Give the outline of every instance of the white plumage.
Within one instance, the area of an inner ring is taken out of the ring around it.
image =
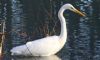
[[[61,48],[59,41],[59,37],[57,36],[51,36],[49,37],[48,37],[40,39],[33,41],[27,42],[26,45],[23,45],[15,47],[10,51],[13,52],[13,55],[27,55],[25,56],[30,55],[31,55],[31,52],[33,56],[42,56],[40,55],[45,56],[47,56],[52,55],[59,51]],[[28,50],[29,48],[29,52]],[[48,41],[49,41],[49,42],[48,43]],[[41,53],[41,51],[42,51],[42,52]],[[51,52],[52,52],[52,53],[51,54]],[[47,53],[48,53],[48,54],[47,55]]]
[[[80,12],[76,9],[70,4],[66,4],[62,6],[59,11],[58,14],[59,19],[61,23],[61,32],[59,36],[51,36],[40,39],[33,41],[28,42],[24,45],[19,46],[15,47],[12,49],[11,48],[12,55],[20,55],[31,56],[29,55],[36,56],[49,56],[55,54],[62,49],[65,43],[67,38],[67,34],[66,23],[65,19],[63,15],[63,12],[67,9],[80,14],[80,15],[85,16],[85,15]]]

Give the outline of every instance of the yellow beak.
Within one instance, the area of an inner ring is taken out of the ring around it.
[[[82,16],[85,16],[85,14],[84,14],[78,10],[76,9],[75,8],[74,12],[77,13]]]

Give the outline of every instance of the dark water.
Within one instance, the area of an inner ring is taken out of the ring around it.
[[[83,1],[83,0],[81,1],[79,6],[77,7],[79,8],[84,12],[85,12],[87,16],[85,17],[80,17],[79,15],[75,15],[74,13],[69,12],[69,14],[66,18],[68,31],[68,43],[67,41],[64,47],[60,52],[55,55],[47,57],[25,57],[21,56],[19,57],[13,56],[15,57],[10,56],[10,52],[9,52],[12,47],[24,44],[28,41],[44,37],[45,35],[43,31],[42,32],[41,27],[43,28],[44,25],[46,25],[46,28],[44,29],[48,30],[48,27],[48,26],[52,26],[50,27],[49,28],[51,28],[55,25],[47,22],[47,21],[51,22],[52,21],[51,17],[51,16],[48,12],[52,12],[51,11],[51,10],[49,11],[49,7],[44,4],[45,8],[48,9],[48,10],[44,11],[43,9],[45,9],[40,7],[43,7],[42,0],[40,2],[36,1],[31,1],[33,0],[28,1],[24,0],[26,1],[12,0],[8,1],[4,0],[1,0],[0,5],[0,19],[2,19],[6,20],[7,29],[6,30],[8,34],[5,40],[4,51],[4,55],[3,60],[100,60],[100,37],[99,39],[100,35],[100,26],[99,28],[100,22],[100,8],[97,7],[99,6],[93,6],[97,4],[93,4],[95,3],[99,3],[97,2],[92,3],[92,0]],[[57,8],[57,10],[53,9],[52,11],[54,11],[54,14],[57,14],[58,8],[59,7],[55,6],[51,8]],[[58,27],[56,31],[56,32],[60,32],[60,28]],[[56,20],[57,20],[57,15],[56,17],[52,17],[54,19],[56,19],[55,21],[53,22],[57,22]],[[56,27],[60,25],[59,24],[59,21],[58,24]],[[56,33],[54,34],[58,34],[60,33]],[[53,16],[55,16],[56,15],[51,15]],[[47,33],[48,31],[44,32]],[[99,14],[99,15],[97,14],[98,12]],[[51,19],[51,21],[48,20]],[[46,2],[48,1],[43,1]],[[38,6],[37,4],[38,2]],[[83,4],[84,2],[84,6]],[[43,14],[43,10],[44,12]],[[43,26],[41,26],[42,24]],[[51,35],[53,35],[52,33]]]

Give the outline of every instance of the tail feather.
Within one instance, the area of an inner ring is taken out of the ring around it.
[[[15,47],[10,50],[12,56],[13,55],[29,55],[30,53],[27,48],[26,45],[23,45]]]

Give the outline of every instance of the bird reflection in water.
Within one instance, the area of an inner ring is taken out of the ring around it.
[[[26,57],[20,58],[22,57],[15,57],[11,59],[14,60],[61,60],[61,58],[60,58],[56,55],[50,55],[52,56],[47,56],[39,57],[41,56],[31,57]]]

